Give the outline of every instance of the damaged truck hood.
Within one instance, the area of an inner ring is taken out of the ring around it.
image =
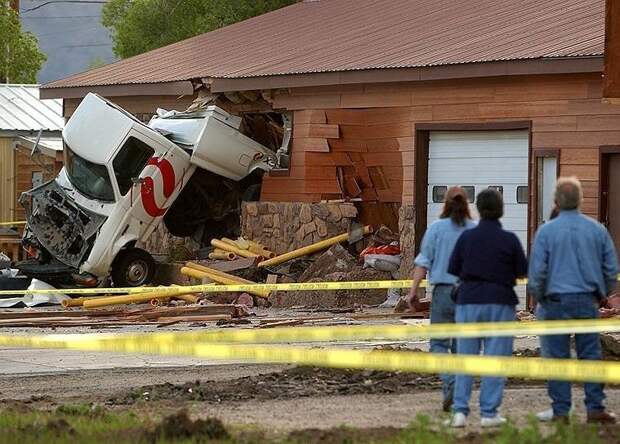
[[[67,265],[78,269],[91,249],[96,233],[108,217],[80,208],[66,193],[64,189],[54,180],[45,184],[24,193],[20,197],[20,202],[25,209],[28,224],[27,229],[46,250],[57,260]]]

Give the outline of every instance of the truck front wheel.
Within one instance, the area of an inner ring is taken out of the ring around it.
[[[137,248],[131,248],[120,251],[112,266],[112,279],[115,287],[135,287],[151,283],[153,279],[155,271],[155,262],[152,256],[144,250]]]

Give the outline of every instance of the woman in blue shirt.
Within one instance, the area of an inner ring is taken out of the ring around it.
[[[481,219],[477,227],[464,233],[458,240],[450,260],[448,271],[453,274],[459,276],[460,282],[456,297],[456,311],[455,318],[457,323],[514,321],[515,317],[515,307],[518,301],[514,288],[517,278],[527,275],[527,263],[523,249],[518,238],[514,233],[503,230],[499,221],[503,214],[503,202],[501,194],[491,188],[478,193],[476,203]],[[505,379],[501,377],[483,377],[481,381],[480,394],[481,426],[492,427],[502,425],[507,420],[498,414],[498,409],[501,404]],[[458,338],[456,351],[460,354],[479,354],[482,348],[485,355],[506,356],[512,355],[513,337],[489,337],[485,338]],[[455,381],[453,412],[453,418],[447,423],[454,427],[464,427],[469,410],[469,401],[471,396],[473,379],[472,375],[457,375]]]
[[[463,231],[476,226],[471,220],[466,192],[460,187],[452,187],[447,190],[444,202],[444,206],[439,219],[430,225],[423,237],[420,253],[415,259],[415,266],[413,278],[413,285],[407,297],[407,301],[412,310],[415,304],[420,283],[428,274],[428,281],[433,287],[430,318],[431,323],[455,323],[455,305],[451,297],[457,277],[448,273],[448,263],[457,240]],[[454,375],[441,374],[443,394],[443,411],[449,411],[452,404],[454,383]],[[456,343],[453,338],[430,339],[430,352],[435,353],[443,353],[456,352]]]

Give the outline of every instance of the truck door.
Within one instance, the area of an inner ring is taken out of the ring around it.
[[[163,146],[158,142],[137,132],[131,132],[114,159],[113,166],[118,186],[125,208],[137,219],[143,224],[140,231],[146,233],[154,222],[158,222],[165,213],[182,187],[189,177],[189,156],[179,148]]]

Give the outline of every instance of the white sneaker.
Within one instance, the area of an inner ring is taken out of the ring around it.
[[[498,415],[497,415],[493,417],[482,417],[481,420],[481,427],[485,428],[496,427],[500,426],[506,423],[507,419]]]
[[[539,412],[535,415],[537,419],[541,422],[550,422],[552,421],[554,416],[553,409],[551,408],[546,410]],[[569,412],[569,416],[573,414],[573,408],[571,408]]]
[[[536,418],[541,422],[551,422],[553,418],[553,409],[549,409],[536,413]]]
[[[461,428],[465,427],[466,423],[467,417],[466,415],[460,412],[457,412],[453,414],[452,418],[447,420],[442,423],[446,426],[449,426],[455,428]]]

